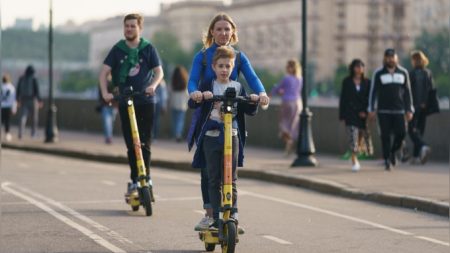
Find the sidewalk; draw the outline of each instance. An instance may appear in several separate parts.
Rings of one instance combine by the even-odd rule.
[[[285,157],[283,151],[279,150],[246,147],[245,167],[239,169],[239,177],[244,178],[252,178],[276,183],[292,185],[334,195],[375,202],[395,206],[409,208],[440,215],[449,216],[449,164],[441,163],[428,163],[424,166],[417,165],[401,164],[389,172],[385,172],[381,160],[369,161],[361,161],[362,169],[357,173],[352,173],[350,162],[341,160],[337,157],[322,155],[316,155],[320,166],[312,168],[308,167],[294,168],[289,167],[296,156]],[[18,141],[15,134],[12,142],[2,144],[3,148],[17,149],[108,162],[115,162],[126,163],[126,150],[122,137],[115,137],[111,145],[104,144],[102,134],[95,134],[67,131],[63,131],[59,133],[60,142],[49,144],[43,142],[44,137],[31,140],[27,135],[23,140]],[[158,140],[152,146],[152,166],[183,170],[191,170],[190,164],[194,151],[188,153],[186,143],[177,143],[167,140]]]

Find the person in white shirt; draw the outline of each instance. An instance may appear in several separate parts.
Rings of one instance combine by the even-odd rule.
[[[5,140],[8,142],[12,140],[12,137],[10,132],[10,128],[11,116],[16,113],[17,104],[16,103],[16,90],[14,86],[11,82],[11,78],[8,74],[4,74],[2,78],[1,99],[1,120],[5,130]]]

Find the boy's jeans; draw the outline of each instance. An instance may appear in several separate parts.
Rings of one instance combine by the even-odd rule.
[[[221,205],[221,189],[223,174],[223,155],[224,147],[223,143],[218,142],[220,137],[215,137],[205,136],[203,142],[203,148],[205,156],[206,162],[206,167],[208,174],[208,188],[210,199],[211,204],[213,209],[213,218],[218,220],[219,216],[219,209]],[[232,156],[233,161],[232,164],[232,183],[233,195],[232,199],[233,203],[233,208],[237,208],[237,192],[236,183],[237,177],[236,168],[236,164],[238,156],[238,143],[239,141],[237,136],[232,136],[232,145],[233,149]]]

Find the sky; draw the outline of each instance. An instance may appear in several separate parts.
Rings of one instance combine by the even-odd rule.
[[[147,15],[158,15],[161,3],[170,3],[178,0],[53,0],[53,21],[55,25],[60,25],[65,23],[69,20],[74,21],[77,25],[89,20],[99,20],[118,15],[122,15],[126,13],[135,12]],[[33,26],[36,30],[41,24],[48,25],[49,21],[49,6],[50,0],[0,0],[2,29],[14,25],[16,18],[33,18]]]

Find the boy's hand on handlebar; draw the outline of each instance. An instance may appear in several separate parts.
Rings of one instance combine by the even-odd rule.
[[[259,95],[259,101],[262,106],[268,105],[270,101],[270,99],[265,92],[261,92]]]
[[[199,103],[201,102],[203,98],[203,94],[199,91],[194,91],[196,92],[192,92],[190,95],[190,98],[196,102]]]
[[[203,99],[208,100],[208,99],[212,99],[213,97],[213,93],[209,91],[205,91],[204,93],[203,91]]]

